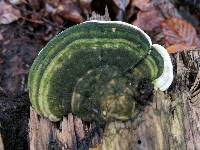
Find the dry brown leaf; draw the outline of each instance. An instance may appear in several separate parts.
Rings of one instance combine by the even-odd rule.
[[[146,31],[151,31],[155,29],[156,27],[160,26],[161,21],[165,20],[164,19],[160,13],[155,9],[151,9],[153,10],[145,11],[144,12],[142,11],[138,12],[137,17],[137,19],[132,23],[135,25]]]
[[[46,0],[46,3],[48,3],[55,7],[59,5],[60,1],[61,0]]]
[[[28,2],[32,9],[36,9],[37,10],[41,9],[43,4],[43,0],[28,0]]]
[[[16,5],[23,3],[27,3],[26,0],[8,0],[11,4]]]
[[[169,0],[151,0],[151,2],[155,8],[159,9],[162,13],[165,18],[167,18],[176,17],[181,18],[177,10],[177,9],[173,3]]]
[[[80,8],[77,3],[78,2],[73,2],[72,0],[64,1],[66,0],[61,0],[60,4],[59,4],[57,13],[61,15],[62,17],[71,21],[77,23],[83,22],[84,20],[83,16],[81,14],[82,12]]]
[[[4,58],[0,56],[0,64],[3,64],[4,62]]]
[[[92,12],[92,8],[91,7],[92,0],[79,0],[80,6],[84,13],[85,14],[87,15],[91,13]]]
[[[0,1],[0,24],[8,24],[19,19],[21,16],[21,15],[20,11],[12,7],[13,6],[3,1]]]
[[[4,39],[2,34],[0,32],[0,41],[2,41]]]
[[[56,12],[56,8],[47,2],[46,4],[45,2],[45,8],[48,13],[55,14]]]
[[[181,52],[181,51],[193,48],[194,47],[189,47],[184,43],[180,43],[182,44],[175,44],[170,46],[166,48],[168,52],[168,53],[172,53]]]
[[[200,45],[200,41],[197,35],[195,28],[189,23],[181,19],[176,18],[172,18],[166,20],[161,23],[162,31],[162,32],[164,36],[164,43],[166,46],[170,46],[170,45],[172,46],[168,48],[170,52],[174,52],[181,51],[181,49],[190,49],[196,47],[197,47]]]
[[[134,5],[139,8],[139,9],[143,11],[147,11],[153,8],[153,4],[149,2],[151,1],[149,0],[132,0],[133,5]]]
[[[138,12],[138,9],[135,9],[135,7],[139,8],[139,12],[142,11],[142,12],[147,11],[151,9],[152,9],[153,5],[148,1],[150,0],[130,0],[130,2],[127,9],[126,15],[127,19],[131,22],[135,21],[134,20],[130,20],[132,17],[135,18],[135,16]]]

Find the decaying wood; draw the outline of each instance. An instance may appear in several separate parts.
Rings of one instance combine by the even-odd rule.
[[[172,105],[171,101],[172,99],[162,92],[156,92],[154,96],[154,102],[150,106],[146,107],[141,118],[141,123],[136,127],[131,125],[130,127],[123,128],[116,132],[115,136],[111,138],[109,137],[113,142],[103,144],[104,149],[121,150],[166,150],[170,149],[183,150],[187,147],[185,140],[184,133],[184,124],[183,120],[184,120],[183,112],[181,103],[174,103],[173,110],[171,109]],[[109,124],[109,130],[115,129],[113,124]],[[175,100],[179,100],[180,97],[176,97]],[[115,125],[119,125],[119,123],[115,123]],[[108,130],[108,128],[105,129]],[[106,132],[109,133],[109,131]]]
[[[77,118],[72,116],[72,114],[69,114],[67,118],[63,118],[63,121],[59,124],[58,128],[56,125],[44,118],[40,118],[31,107],[30,114],[30,119],[29,123],[30,129],[29,135],[30,139],[30,149],[32,150],[36,150],[40,149],[44,150],[51,149],[72,149],[76,150],[77,148],[77,138],[79,141],[83,139],[85,134],[84,132],[83,125],[81,120]]]
[[[3,140],[0,132],[0,150],[4,150],[4,147]]]
[[[31,107],[30,111],[29,130],[30,150],[40,150],[38,149],[45,150],[55,150],[59,149],[66,150],[76,150],[78,149],[85,150],[89,148],[89,144],[91,146],[95,145],[96,146],[99,142],[99,131],[97,130],[92,130],[95,129],[95,124],[91,124],[91,126],[87,128],[85,125],[85,127],[80,119],[74,116],[70,113],[67,117],[64,117],[62,121],[59,123],[53,123],[46,119],[37,115],[37,114]]]
[[[60,123],[52,123],[46,119],[38,116],[31,107],[30,112],[30,119],[29,124],[30,130],[29,134],[30,142],[30,149],[33,150],[64,149],[75,150],[86,150],[90,147],[100,146],[103,150],[166,150],[170,149],[175,150],[196,150],[200,149],[200,73],[199,69],[200,59],[200,55],[199,51],[192,51],[188,52],[182,52],[181,54],[177,54],[174,64],[175,79],[171,89],[167,92],[155,91],[153,101],[150,105],[146,106],[143,112],[134,120],[126,122],[115,122],[107,123],[103,133],[102,128],[93,123],[91,123],[89,127],[78,118],[69,113]],[[96,15],[98,14],[92,14],[96,16],[89,19],[105,20],[109,20],[108,11],[104,17]]]
[[[165,150],[169,149],[184,150],[184,149],[191,150],[196,150],[200,149],[200,99],[199,88],[200,90],[199,79],[200,75],[198,65],[199,61],[196,61],[200,56],[198,51],[177,54],[176,69],[177,74],[174,83],[174,87],[170,92],[166,93],[156,91],[154,95],[154,99],[152,104],[146,107],[143,113],[140,117],[140,122],[137,127],[132,125],[128,127],[121,123],[117,122],[108,124],[105,130],[106,134],[104,138],[103,149],[122,150],[126,150],[130,149],[135,150]],[[190,78],[192,75],[197,77],[191,87],[190,86],[191,83]],[[121,129],[116,130],[116,126],[122,126]]]
[[[74,150],[79,149],[88,149],[94,142],[93,146],[97,145],[103,142],[102,148],[105,149],[111,148],[113,150],[126,150],[130,149],[137,150],[163,150],[167,149],[194,150],[200,149],[200,93],[198,92],[200,88],[199,81],[200,74],[197,66],[199,62],[197,60],[199,56],[195,54],[197,52],[189,52],[187,53],[177,54],[177,61],[175,65],[178,68],[174,68],[177,73],[172,89],[165,93],[159,91],[155,91],[153,103],[147,106],[137,119],[135,120],[124,123],[119,122],[109,123],[106,125],[105,130],[107,134],[99,133],[99,130],[94,130],[93,133],[87,131],[92,131],[92,129],[86,129],[85,126],[80,119],[70,114],[59,124],[54,124],[44,118],[40,118],[31,108],[30,125],[30,149],[33,150],[44,149],[42,150],[51,149],[70,149]],[[190,81],[191,76],[197,77],[194,81]],[[120,126],[120,130],[116,130],[115,126]],[[103,134],[104,138],[102,140],[101,138]],[[192,58],[196,55],[198,57]]]

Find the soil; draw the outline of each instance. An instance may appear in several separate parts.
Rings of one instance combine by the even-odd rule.
[[[25,95],[23,95],[18,98],[10,98],[1,96],[0,99],[0,110],[1,108],[0,114],[1,128],[1,132],[5,149],[28,149],[28,135],[27,137],[28,131],[28,124],[29,112],[29,108],[28,97],[26,93]]]
[[[4,145],[5,149],[28,149],[28,128],[29,108],[30,104],[26,87],[27,77],[28,71],[39,49],[45,44],[38,36],[42,32],[38,31],[34,35],[31,31],[24,26],[26,25],[18,25],[16,22],[15,24],[3,25],[0,26],[0,30],[4,39],[0,43],[0,127]]]

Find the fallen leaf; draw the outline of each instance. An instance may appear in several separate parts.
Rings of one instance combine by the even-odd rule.
[[[132,0],[132,4],[136,6],[138,8],[143,11],[147,11],[153,8],[153,4],[149,2],[151,1],[149,0]]]
[[[43,0],[28,0],[28,2],[31,8],[36,10],[40,10],[41,9],[43,4]]]
[[[7,3],[3,1],[0,1],[0,24],[8,24],[19,19],[21,16],[21,15],[20,11],[12,7],[12,5]]]
[[[187,50],[188,48],[188,50],[193,48],[194,47],[189,47],[184,43],[180,43],[182,44],[175,44],[170,46],[166,48],[168,52],[169,53],[173,53],[180,52],[184,50]]]
[[[60,4],[60,0],[46,0],[45,4],[45,8],[48,13],[55,14],[59,4]]]
[[[61,28],[64,23],[64,21],[62,17],[56,14],[55,15],[51,15],[51,17],[54,23],[57,23],[55,24],[60,25]]]
[[[55,14],[56,12],[56,8],[51,5],[52,4],[46,3],[45,4],[45,8],[48,13]]]
[[[2,41],[4,39],[2,34],[0,32],[0,41]]]
[[[160,11],[161,13],[162,11],[163,16],[166,18],[176,17],[181,18],[181,17],[178,12],[177,9],[174,4],[171,4],[173,3],[169,0],[158,0],[160,1],[156,0],[151,0],[151,2],[155,8],[159,9]]]
[[[0,55],[0,64],[3,64],[4,62],[3,56],[2,58]]]
[[[135,9],[135,6],[132,1],[134,0],[131,0],[131,1],[127,8],[126,9],[126,18],[128,22],[132,22],[135,18],[136,14],[137,16],[138,11],[139,10]]]
[[[155,29],[155,28],[160,26],[160,24],[164,19],[160,13],[156,9],[152,9],[148,11],[142,11],[138,12],[137,17],[137,19],[132,23],[135,25],[146,31],[151,31]]]
[[[16,5],[23,3],[27,3],[26,0],[8,0],[11,4]]]
[[[189,23],[181,19],[177,18],[173,18],[165,20],[161,24],[162,32],[164,36],[164,43],[167,47],[168,45],[168,50],[172,53],[174,53],[181,50],[182,49],[189,49],[200,46],[200,41],[197,35],[195,28]],[[169,47],[170,46],[172,47]]]
[[[57,9],[60,3],[60,1],[58,0],[47,0],[45,4],[46,13],[47,11],[50,15],[54,24],[62,26],[64,23],[64,21],[62,17],[57,13]]]
[[[64,18],[76,23],[80,23],[84,21],[85,20],[81,14],[82,12],[80,8],[77,3],[72,1],[73,0],[64,1],[66,0],[61,0],[61,2],[58,7],[57,13],[63,17]]]
[[[84,13],[85,14],[87,15],[91,13],[92,12],[92,8],[91,7],[92,0],[79,0],[80,6]]]

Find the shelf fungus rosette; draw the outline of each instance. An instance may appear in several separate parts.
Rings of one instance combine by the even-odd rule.
[[[116,120],[127,120],[135,117],[141,104],[151,95],[152,89],[166,90],[172,82],[173,76],[172,64],[170,58],[166,50],[161,46],[156,44],[152,44],[151,40],[145,32],[135,26],[119,21],[96,21],[95,20],[85,22],[81,24],[73,26],[60,33],[47,44],[40,52],[34,62],[30,70],[28,82],[29,93],[32,106],[38,113],[48,118],[52,121],[58,121],[67,113],[72,112],[86,121],[95,120],[99,121]]]

